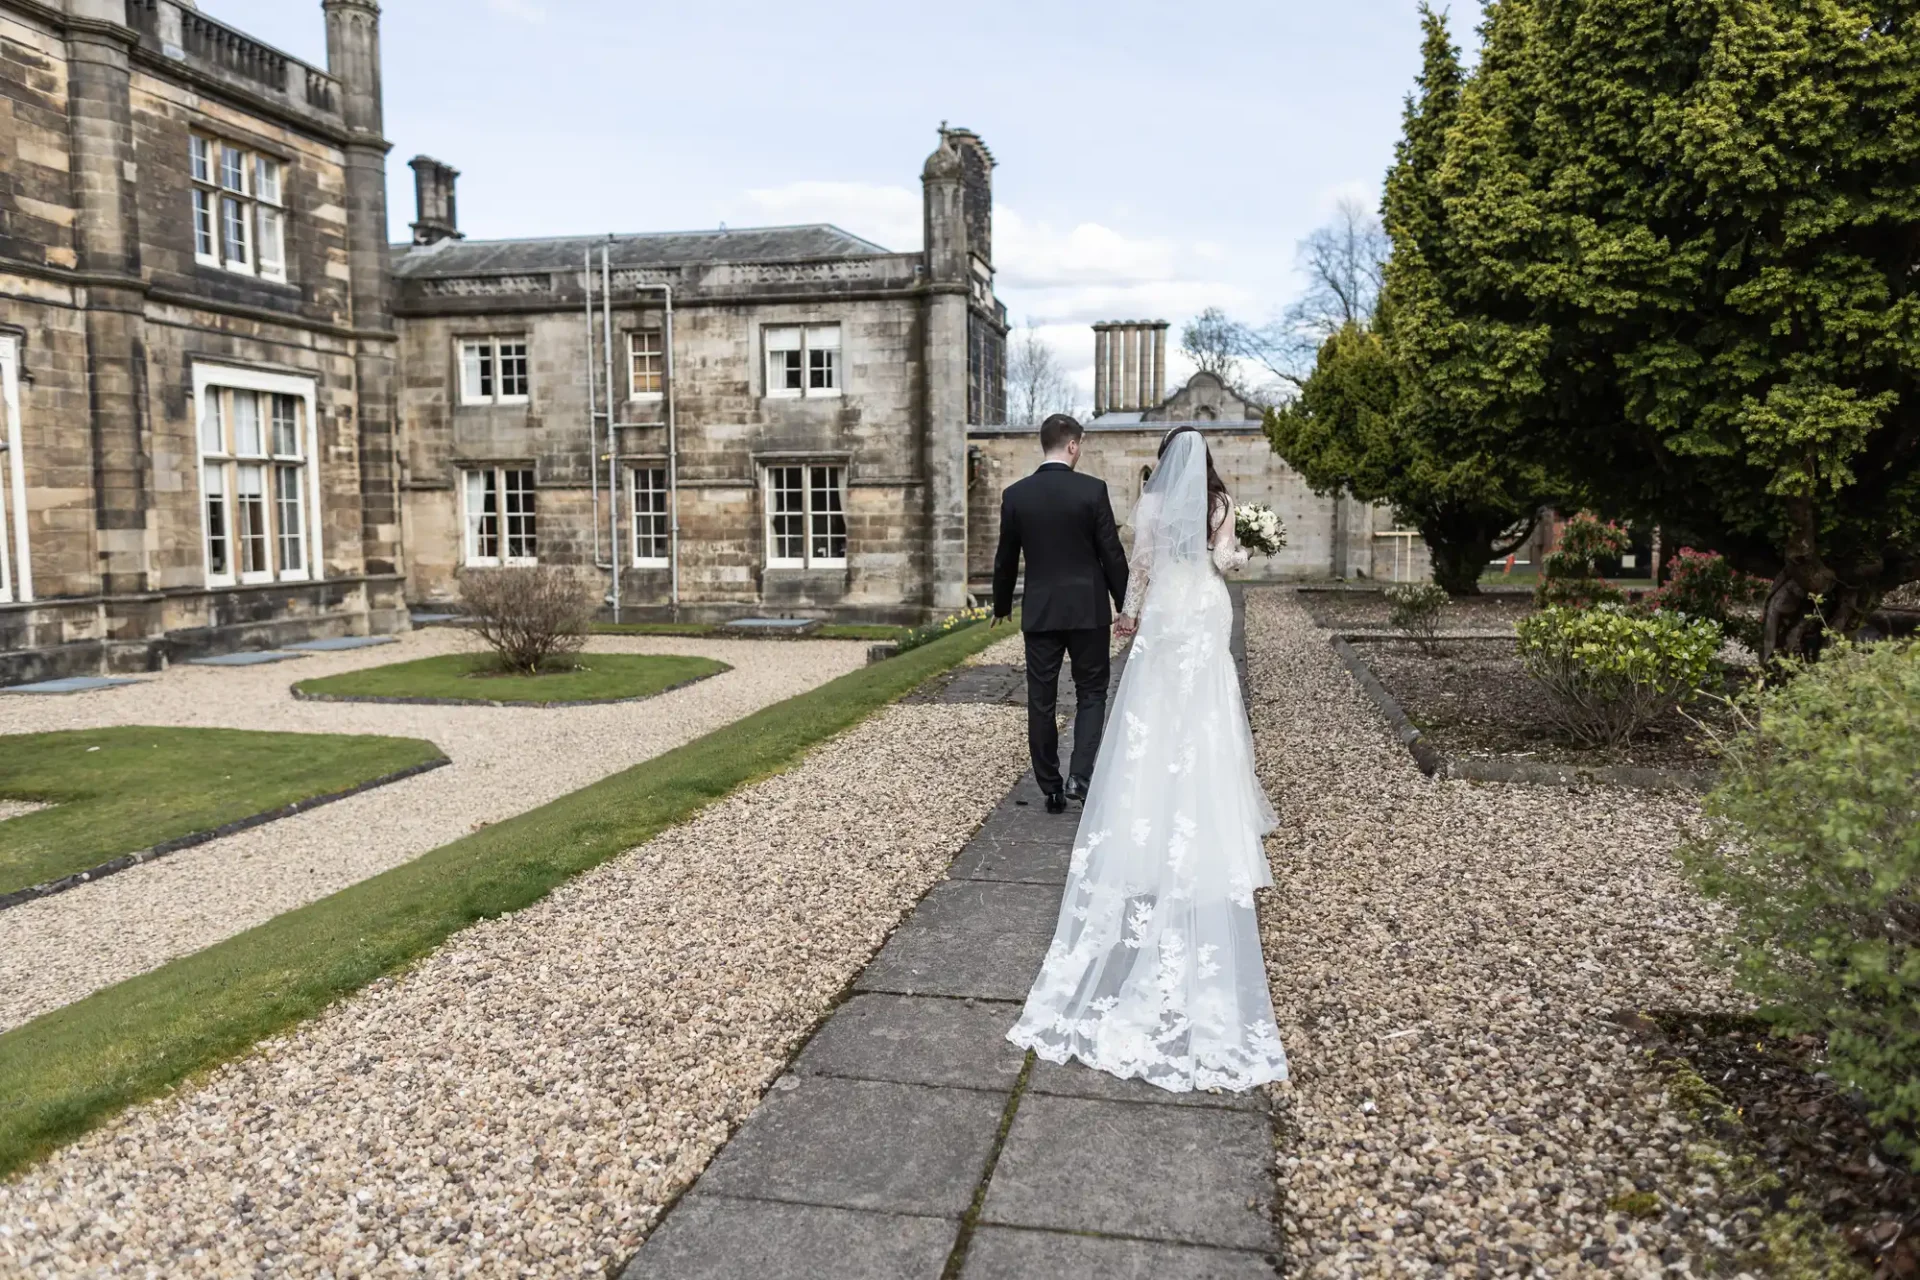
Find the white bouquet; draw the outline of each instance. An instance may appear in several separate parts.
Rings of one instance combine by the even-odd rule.
[[[1239,543],[1250,552],[1267,556],[1275,555],[1286,546],[1286,537],[1284,527],[1278,515],[1269,507],[1259,504],[1247,504],[1237,507],[1235,514],[1235,531]]]

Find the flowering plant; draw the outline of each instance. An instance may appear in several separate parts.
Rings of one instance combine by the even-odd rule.
[[[1246,504],[1238,507],[1235,513],[1235,528],[1236,536],[1241,545],[1251,552],[1268,556],[1275,555],[1286,546],[1285,530],[1280,518],[1271,508],[1260,504]]]
[[[991,613],[991,608],[982,606],[959,611],[942,619],[922,625],[907,632],[898,643],[898,652],[904,652],[925,645],[963,628],[989,620]]]

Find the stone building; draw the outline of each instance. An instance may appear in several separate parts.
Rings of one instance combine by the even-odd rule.
[[[405,623],[392,404],[395,339],[390,317],[377,7],[373,0],[324,0],[329,67],[313,68],[199,14],[190,0],[0,0],[0,454],[0,683],[83,672],[150,668],[183,656],[329,634],[391,630]]]
[[[1106,481],[1123,536],[1130,543],[1130,516],[1167,430],[1190,424],[1205,434],[1217,468],[1238,503],[1263,503],[1279,514],[1287,529],[1288,545],[1279,556],[1255,558],[1241,576],[1254,580],[1370,578],[1387,581],[1425,580],[1431,572],[1425,549],[1417,534],[1396,527],[1388,509],[1341,496],[1315,494],[1273,451],[1262,427],[1262,410],[1212,373],[1197,373],[1170,395],[1165,394],[1167,321],[1120,321],[1095,324],[1095,398],[1079,468]],[[1040,462],[1036,423],[976,427],[969,432],[969,576],[977,594],[987,591],[998,534],[1000,495],[1007,485],[1033,470]]]
[[[913,622],[966,604],[966,430],[1004,420],[1005,310],[993,295],[991,153],[970,130],[945,128],[923,171],[925,248],[896,254],[830,225],[482,242],[459,237],[451,167],[417,158],[415,244],[395,249],[395,312],[401,337],[401,481],[411,600],[456,601],[463,576],[513,562],[563,566],[589,577],[623,615],[705,618],[788,612]]]

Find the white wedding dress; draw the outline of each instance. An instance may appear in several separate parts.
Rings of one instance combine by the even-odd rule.
[[[1235,538],[1231,505],[1209,504],[1204,441],[1188,430],[1175,436],[1137,506],[1126,613],[1139,620],[1078,827],[1056,933],[1010,1040],[1060,1064],[1072,1058],[1121,1078],[1138,1078],[1171,1091],[1242,1090],[1287,1077],[1286,1057],[1276,1029],[1252,895],[1272,882],[1261,840],[1277,820],[1254,772],[1252,740],[1229,642],[1233,609],[1222,573],[1247,558]]]

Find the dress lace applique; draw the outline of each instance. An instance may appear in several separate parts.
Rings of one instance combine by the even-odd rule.
[[[1195,557],[1156,564],[1137,538],[1125,610],[1141,624],[1115,698],[1111,733],[1099,758],[1074,844],[1055,937],[1010,1039],[1054,1063],[1073,1059],[1123,1078],[1139,1078],[1168,1090],[1245,1089],[1287,1077],[1286,1055],[1277,1035],[1252,894],[1272,883],[1262,843],[1276,817],[1254,774],[1252,740],[1230,647],[1231,603],[1221,574],[1246,559],[1233,536],[1230,503],[1210,520],[1208,546]],[[1155,517],[1146,495],[1135,526]]]

